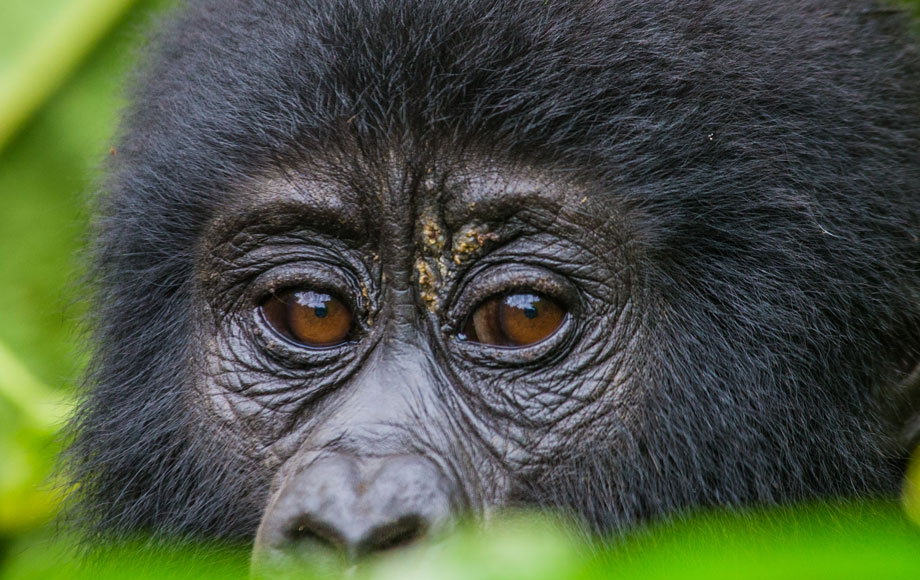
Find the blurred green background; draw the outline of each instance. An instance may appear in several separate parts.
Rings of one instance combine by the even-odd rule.
[[[71,408],[75,380],[86,357],[77,325],[85,307],[79,280],[88,219],[87,204],[101,165],[112,146],[113,128],[121,106],[124,77],[143,48],[144,33],[175,0],[0,0],[0,580],[74,576],[66,549],[46,525],[60,505],[52,473],[59,442],[56,434]],[[496,526],[485,538],[473,533],[461,534],[441,550],[439,558],[418,554],[374,568],[380,577],[513,578],[603,577],[614,570],[622,577],[775,577],[811,570],[809,577],[867,577],[867,571],[886,572],[873,577],[920,578],[920,537],[903,514],[910,513],[920,523],[920,461],[914,462],[914,487],[902,504],[851,504],[737,516],[711,514],[642,534],[623,545],[598,549],[545,518],[511,519]],[[230,574],[220,564],[205,556],[198,567],[187,565],[181,569],[189,577]],[[124,577],[134,559],[130,551],[99,576]],[[242,556],[228,562],[237,573]],[[177,577],[173,568],[160,577]]]
[[[121,101],[123,79],[140,49],[143,32],[170,1],[149,0],[0,0],[0,567],[16,541],[34,532],[55,511],[58,499],[50,475],[59,445],[55,434],[69,411],[75,380],[86,356],[76,327],[84,307],[78,280],[82,271],[79,249],[84,245],[88,221],[87,205],[100,165],[108,151]]]

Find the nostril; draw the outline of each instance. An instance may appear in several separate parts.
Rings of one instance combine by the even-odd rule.
[[[340,552],[346,542],[335,529],[334,527],[306,518],[300,518],[293,523],[285,534],[288,541],[291,545],[316,545],[333,549]]]
[[[363,539],[358,550],[360,554],[366,554],[377,553],[404,547],[414,543],[425,536],[429,526],[423,517],[416,515],[402,517],[395,521],[375,528]]]

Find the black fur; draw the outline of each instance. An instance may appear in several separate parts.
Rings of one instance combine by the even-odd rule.
[[[447,151],[569,171],[573,180],[618,199],[625,211],[638,274],[644,332],[635,373],[648,386],[639,413],[646,427],[642,436],[625,434],[615,450],[597,435],[554,467],[519,482],[515,497],[521,503],[571,507],[602,531],[696,506],[776,503],[817,497],[894,494],[903,472],[906,448],[896,437],[903,403],[893,388],[920,358],[920,75],[902,15],[864,2],[825,0],[739,1],[349,0],[203,0],[163,29],[137,82],[99,208],[94,271],[93,357],[68,456],[80,513],[95,531],[139,530],[250,539],[264,509],[266,477],[202,429],[186,384],[197,341],[192,333],[195,256],[203,229],[229,191],[291,160],[352,153],[370,158],[399,149]]]

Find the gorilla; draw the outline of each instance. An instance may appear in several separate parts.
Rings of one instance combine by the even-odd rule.
[[[158,537],[203,537],[251,544],[255,561],[293,561],[320,551],[355,558],[446,532],[461,516],[483,521],[502,508],[527,506],[572,513],[589,532],[608,535],[694,510],[773,505],[832,498],[896,496],[920,425],[920,60],[902,11],[866,0],[194,0],[160,28],[136,80],[97,205],[93,252],[92,357],[67,456],[74,509],[89,539],[143,531]]]

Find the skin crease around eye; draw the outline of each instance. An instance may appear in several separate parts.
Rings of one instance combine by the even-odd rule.
[[[555,301],[543,296],[532,294],[512,294],[504,296],[493,297],[478,306],[464,328],[466,340],[494,346],[517,347],[529,346],[550,337],[561,325],[566,315],[566,310]]]
[[[294,341],[310,347],[331,347],[346,341],[352,329],[352,315],[348,308],[339,300],[331,295],[312,291],[292,291],[273,296],[266,301],[261,307],[264,317],[277,332]]]

